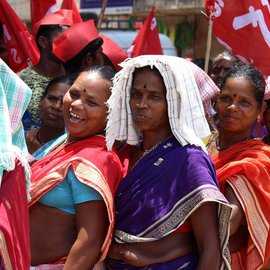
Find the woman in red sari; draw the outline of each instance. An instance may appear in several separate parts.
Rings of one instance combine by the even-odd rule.
[[[106,255],[111,239],[114,222],[113,201],[114,192],[122,175],[122,167],[115,150],[107,151],[103,133],[107,115],[107,107],[105,103],[110,95],[111,80],[114,74],[110,67],[98,66],[81,73],[63,98],[63,112],[66,129],[68,134],[65,142],[58,146],[50,153],[32,165],[30,217],[31,263],[34,269],[92,269],[96,263],[103,260]]]
[[[230,239],[230,248],[233,270],[244,269],[253,270],[260,269],[267,264],[270,253],[270,241],[269,237],[270,221],[270,148],[260,140],[252,138],[252,129],[262,109],[265,87],[265,81],[262,75],[254,67],[247,65],[235,66],[226,74],[221,89],[221,93],[217,101],[216,109],[218,116],[220,127],[218,136],[208,148],[215,166],[219,183],[222,190],[225,196],[232,205],[233,209],[231,220]]]

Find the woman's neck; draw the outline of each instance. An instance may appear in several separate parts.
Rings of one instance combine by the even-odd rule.
[[[143,137],[142,146],[144,150],[148,150],[150,149],[157,144],[165,140],[170,136],[172,135],[172,132],[170,131],[165,131],[167,132],[158,133],[160,134],[154,133],[143,133]]]
[[[38,135],[40,140],[45,143],[60,136],[65,133],[64,127],[58,129],[49,127],[45,125],[43,125],[39,128],[38,133]]]
[[[217,143],[217,148],[221,148],[219,149],[222,150],[226,149],[231,146],[238,143],[251,139],[252,137],[251,131],[246,132],[242,134],[237,134],[229,132],[223,131],[225,130],[221,130],[219,131],[219,135],[217,138],[216,145]]]

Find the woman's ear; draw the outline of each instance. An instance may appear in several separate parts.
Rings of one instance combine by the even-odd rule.
[[[93,66],[93,58],[91,53],[89,51],[86,56],[82,59],[82,64],[83,68],[87,68]]]
[[[37,41],[40,48],[42,48],[44,51],[48,46],[48,39],[47,38],[43,36],[39,36]]]

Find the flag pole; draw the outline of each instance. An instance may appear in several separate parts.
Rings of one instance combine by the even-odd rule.
[[[97,27],[97,28],[99,31],[103,20],[103,19],[107,5],[107,0],[102,0],[102,6],[98,20]]]
[[[211,47],[212,39],[212,22],[211,15],[210,15],[208,28],[207,43],[205,57],[205,61],[204,70],[207,74],[208,72],[210,56]]]

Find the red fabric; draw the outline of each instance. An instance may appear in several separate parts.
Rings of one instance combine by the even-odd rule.
[[[214,4],[215,0],[205,0],[205,6],[206,14],[209,16],[214,10]]]
[[[65,179],[65,177],[69,168],[73,171],[77,178],[83,183],[90,186],[99,192],[102,196],[106,205],[109,219],[109,226],[107,235],[102,246],[99,261],[104,260],[109,248],[112,238],[115,220],[114,209],[114,194],[119,182],[122,178],[122,165],[115,151],[108,151],[106,147],[105,136],[95,136],[90,138],[85,139],[68,144],[63,144],[59,146],[53,151],[41,159],[34,163],[31,167],[32,171],[31,180],[31,191],[30,189],[31,200],[29,206],[33,205],[44,194]]]
[[[78,9],[74,0],[63,0],[62,4],[61,9],[65,9],[72,10],[73,12],[73,21],[74,23],[78,23],[83,22],[83,21],[80,14]]]
[[[187,219],[179,228],[174,231],[174,233],[181,233],[190,232],[192,231],[192,227],[191,223],[189,219]]]
[[[158,32],[158,28],[155,16],[154,15],[155,7],[153,6],[146,20],[137,35],[128,51],[128,53],[131,57],[135,57],[141,55],[148,55],[146,54],[155,55],[162,55],[163,51],[161,45]]]
[[[122,178],[122,165],[115,151],[110,152],[106,150],[106,144],[104,136],[95,136],[90,138],[84,139],[67,145],[63,144],[50,153],[45,156],[41,159],[34,163],[31,167],[32,172],[31,179],[31,188],[30,192],[31,196],[31,204],[44,194],[42,190],[37,188],[39,185],[40,179],[45,178],[49,172],[56,170],[59,166],[59,164],[65,164],[69,162],[73,158],[80,160],[80,158],[90,161],[97,166],[106,179],[112,180],[108,183],[113,193],[115,192],[118,182],[121,178],[119,178],[119,168],[121,168],[121,176]],[[118,166],[112,167],[112,162],[118,163]],[[52,187],[48,184],[46,192]],[[104,166],[106,162],[108,162],[108,166]],[[110,163],[108,159],[111,159]]]
[[[263,1],[266,2],[255,0],[244,0],[239,2],[239,0],[216,1],[215,6],[215,11],[213,15],[213,33],[220,43],[229,49],[235,55],[254,65],[256,67],[266,76],[270,75],[270,61],[266,60],[265,57],[270,54],[270,15],[269,17],[270,6],[269,1]]]
[[[269,183],[270,175],[270,147],[259,140],[251,140],[237,144],[216,154],[211,157],[216,169],[218,181],[222,191],[224,190],[225,182],[229,182],[232,186],[235,194],[243,207],[247,223],[249,233],[248,246],[243,250],[241,250],[239,260],[246,263],[242,268],[238,268],[233,264],[232,269],[248,269],[251,270],[260,269],[267,263],[270,256],[270,197],[270,187]],[[232,176],[239,176],[243,175],[247,180],[240,180]],[[233,257],[236,265],[236,256]]]
[[[77,23],[73,25],[68,29],[61,34],[58,38],[54,40],[53,45],[53,52],[59,59],[65,63],[76,55],[91,42],[99,37],[99,35],[94,23],[94,20],[89,20],[82,23]]]
[[[0,19],[3,26],[4,32],[4,40],[8,56],[9,63],[10,67],[14,72],[18,72],[28,66],[28,60],[34,65],[38,63],[40,55],[37,47],[31,35],[28,30],[24,24],[11,7],[6,0],[0,0]]]
[[[106,36],[102,34],[99,34],[99,35],[103,40],[102,49],[103,47],[103,52],[110,60],[117,71],[121,71],[121,67],[117,64],[119,64],[125,60],[128,56],[126,52],[116,43],[112,40]]]
[[[38,31],[40,26],[42,25],[46,25],[59,24],[69,26],[73,25],[73,11],[66,9],[61,9],[61,10],[54,12],[46,16],[37,22],[35,24],[33,28],[33,36],[36,37]]]
[[[0,253],[6,269],[23,270],[30,268],[30,252],[29,229],[28,205],[26,191],[26,181],[23,167],[17,162],[15,169],[12,171],[4,173],[0,190],[0,239],[4,234],[4,243],[0,240]],[[8,261],[12,264],[8,266]]]
[[[56,0],[31,0],[30,4],[31,10],[31,18],[32,28],[34,27],[35,23],[39,21],[39,20],[53,12],[57,11],[58,9]]]

